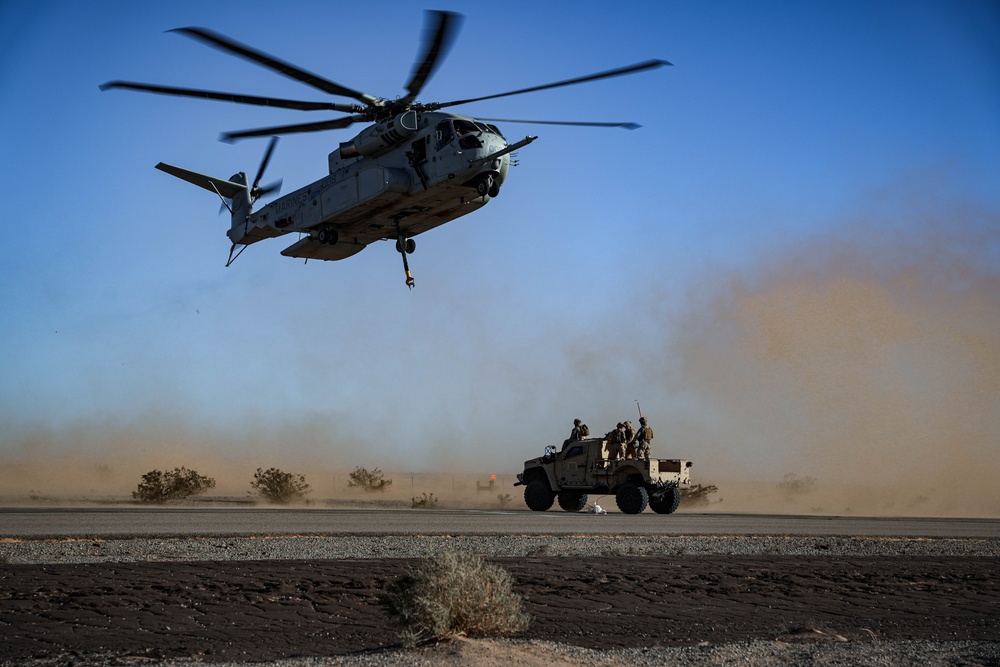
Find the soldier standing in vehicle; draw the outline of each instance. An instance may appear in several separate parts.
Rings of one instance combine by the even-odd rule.
[[[625,452],[625,459],[636,459],[637,451],[635,441],[635,432],[631,425],[630,421],[627,420],[623,422],[624,426]]]
[[[623,457],[624,451],[624,444],[622,441],[622,425],[620,422],[616,428],[608,432],[605,436],[608,446],[608,457],[610,461],[615,461]]]
[[[653,429],[648,425],[646,417],[640,417],[640,426],[635,437],[638,455],[648,461],[650,458],[650,442],[653,438]]]
[[[574,419],[574,425],[569,438],[565,440],[562,446],[563,450],[572,442],[581,440],[589,434],[589,431],[586,426],[582,423],[580,419]]]

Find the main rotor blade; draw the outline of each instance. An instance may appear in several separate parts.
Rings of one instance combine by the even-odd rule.
[[[196,27],[185,27],[171,30],[170,32],[178,32],[214,47],[249,60],[279,73],[285,76],[299,81],[330,94],[353,98],[367,105],[375,104],[379,99],[340,85],[236,41],[207,29]]]
[[[278,140],[278,136],[273,136],[263,157],[255,179],[251,188],[251,193],[257,190],[262,176],[268,165]]]
[[[411,74],[410,80],[406,87],[409,94],[402,99],[406,102],[411,102],[416,98],[437,67],[450,49],[456,37],[463,17],[457,13],[445,11],[428,11],[423,38],[424,52],[422,57],[417,60]]]
[[[492,99],[576,84],[620,76],[673,64],[663,60],[650,60],[638,64],[567,80],[508,92],[432,105],[436,108],[441,108],[485,100]]]
[[[526,120],[522,119],[511,119],[483,118],[477,116],[475,120],[489,121],[507,123],[524,123],[554,125],[582,126],[605,127],[619,127],[630,130],[639,129],[641,125],[631,122],[589,122],[567,121]]]
[[[243,104],[305,110],[328,110],[346,112],[359,112],[365,110],[361,105],[341,103],[301,101],[267,97],[262,97],[195,89],[164,86],[122,81],[109,81],[99,86],[102,91],[110,89],[125,89],[177,96],[226,101]]]
[[[257,129],[224,133],[220,136],[222,141],[231,142],[240,139],[252,137],[321,131],[344,128],[356,122],[361,122],[367,119],[363,116],[348,116],[327,121],[262,128]]]

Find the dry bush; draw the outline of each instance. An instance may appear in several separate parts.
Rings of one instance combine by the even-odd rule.
[[[508,493],[504,494],[498,494],[497,498],[499,504],[501,508],[507,507],[512,501],[511,494]]]
[[[433,493],[429,494],[425,492],[421,497],[411,497],[411,508],[432,508],[437,506],[438,500]]]
[[[384,474],[380,469],[376,468],[370,471],[362,467],[356,467],[349,475],[348,487],[359,487],[369,491],[374,490],[382,490],[387,486],[392,485],[392,479],[384,479]]]
[[[531,619],[524,611],[522,597],[513,591],[511,577],[504,569],[489,563],[481,555],[460,553],[448,550],[422,561],[421,565],[393,582],[379,598],[379,604],[402,625],[400,636],[405,645],[412,646],[425,642],[446,640],[459,636],[479,637],[517,633],[527,628]]]
[[[681,504],[687,507],[692,507],[703,506],[711,504],[710,495],[718,492],[718,488],[714,485],[693,484],[687,487],[680,487]]]
[[[801,478],[794,473],[787,473],[784,477],[782,482],[778,484],[779,489],[790,495],[797,495],[807,493],[813,489],[816,479],[810,476],[806,476]]]
[[[261,468],[257,469],[251,486],[256,493],[270,502],[281,504],[286,504],[296,500],[302,500],[307,493],[311,492],[310,485],[306,483],[303,475],[299,474],[288,473],[272,467],[266,470]]]
[[[214,479],[209,477],[200,475],[195,471],[180,467],[170,471],[153,470],[143,475],[142,480],[136,491],[132,493],[133,499],[143,502],[160,504],[175,500],[182,500],[190,496],[201,494],[214,487],[216,483]]]

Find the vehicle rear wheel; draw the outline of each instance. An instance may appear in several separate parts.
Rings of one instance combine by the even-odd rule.
[[[559,506],[564,510],[568,512],[579,512],[586,506],[587,494],[562,492],[557,497]]]
[[[616,503],[618,507],[623,513],[630,514],[637,514],[643,512],[647,507],[649,500],[648,493],[646,489],[629,482],[619,487],[616,493]]]
[[[533,511],[546,511],[551,507],[554,501],[554,495],[546,482],[537,479],[532,481],[525,487],[524,496],[526,505]]]
[[[661,514],[669,514],[674,512],[678,508],[680,501],[680,491],[676,486],[665,490],[662,495],[650,496],[649,503],[650,508],[655,512]]]

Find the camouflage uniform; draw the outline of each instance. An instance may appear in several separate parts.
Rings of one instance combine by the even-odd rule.
[[[572,442],[582,440],[584,433],[583,431],[584,427],[580,419],[574,419],[574,425],[569,438],[565,440],[562,446],[563,451]]]
[[[636,443],[639,457],[648,461],[650,458],[650,442],[653,437],[653,431],[651,427],[647,425],[647,420],[643,416],[640,420],[640,427],[636,433]]]
[[[620,422],[617,427],[606,435],[609,451],[609,459],[613,461],[623,457],[624,451],[624,431],[623,426]]]
[[[625,421],[624,424],[625,452],[625,459],[635,459],[637,453],[635,439],[635,431],[632,429],[630,421]]]

